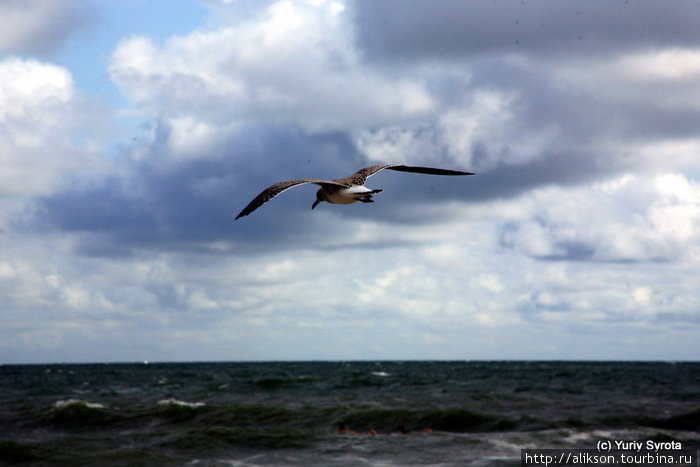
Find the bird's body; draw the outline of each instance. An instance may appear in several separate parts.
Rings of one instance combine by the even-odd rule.
[[[332,204],[351,204],[360,201],[370,202],[372,194],[380,193],[383,190],[372,190],[363,186],[352,186],[347,188],[343,187],[329,186],[323,186],[320,190],[323,194],[324,199],[323,200]]]
[[[332,204],[351,204],[357,202],[372,203],[372,195],[382,192],[382,189],[370,189],[364,186],[367,178],[384,169],[407,172],[437,175],[470,175],[474,173],[434,168],[409,166],[392,164],[377,164],[362,169],[347,178],[328,180],[313,178],[308,178],[284,181],[272,185],[263,191],[255,198],[237,215],[236,219],[248,215],[263,204],[290,188],[303,184],[315,184],[321,187],[316,194],[316,200],[312,206],[313,210],[320,202],[325,201]]]

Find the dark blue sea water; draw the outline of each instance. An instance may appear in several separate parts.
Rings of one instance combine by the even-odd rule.
[[[594,448],[598,439],[680,441],[686,448],[700,445],[700,363],[460,362],[286,362],[282,363],[199,363],[0,366],[0,463],[36,465],[349,465],[519,465],[521,448]],[[349,433],[339,433],[339,425],[344,425]],[[397,433],[401,425],[408,433]]]

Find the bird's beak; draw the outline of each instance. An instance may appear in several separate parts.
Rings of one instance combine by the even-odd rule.
[[[313,209],[321,202],[317,199],[312,205],[311,209],[313,210]]]

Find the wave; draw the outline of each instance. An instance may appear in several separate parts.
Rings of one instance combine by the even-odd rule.
[[[185,401],[175,398],[166,398],[144,406],[120,407],[107,407],[100,403],[74,399],[56,401],[39,423],[73,430],[110,429],[140,430],[149,427],[169,426],[171,430],[197,431],[220,427],[225,431],[214,433],[222,438],[237,437],[242,445],[248,442],[267,445],[286,443],[288,433],[295,439],[314,433],[333,433],[340,424],[359,432],[374,429],[379,432],[394,433],[400,426],[410,431],[430,430],[459,433],[519,432],[560,429],[593,430],[651,427],[667,430],[690,431],[700,432],[700,409],[663,418],[640,417],[630,414],[613,417],[607,415],[589,418],[563,417],[540,417],[534,414],[501,413],[456,407],[433,408],[429,409],[352,407],[347,405],[333,405],[326,407],[282,407],[275,405],[218,405],[197,401]]]
[[[193,409],[203,407],[207,404],[203,402],[186,402],[171,398],[170,399],[166,399],[158,401],[156,405],[163,406],[171,406],[188,408]]]
[[[70,408],[100,409],[104,409],[106,407],[102,404],[98,403],[94,403],[82,400],[76,399],[71,399],[67,400],[59,400],[54,403],[54,408],[60,410]]]
[[[153,406],[147,408],[140,412],[140,417],[154,419],[160,423],[164,422],[172,424],[196,424],[201,418],[215,409],[203,402],[187,402],[172,398],[160,400]]]
[[[700,408],[689,412],[661,419],[655,418],[646,418],[641,420],[640,423],[647,426],[651,426],[657,428],[662,428],[676,430],[691,431],[700,432]]]
[[[70,427],[93,426],[98,425],[107,427],[120,418],[117,414],[111,412],[102,404],[77,399],[57,400],[53,405],[50,420],[51,424],[68,428]]]
[[[249,428],[218,426],[201,426],[196,429],[182,430],[177,431],[160,445],[162,447],[200,451],[204,453],[219,449],[227,451],[232,447],[259,448],[306,448],[319,439],[319,434],[311,430],[280,428]]]
[[[500,414],[488,413],[459,408],[422,409],[418,410],[376,408],[343,413],[337,422],[357,431],[372,429],[392,431],[401,425],[412,431],[428,428],[439,431],[464,433],[473,432],[493,432],[534,431],[558,429],[600,429],[606,427],[618,429],[624,428],[635,429],[641,427],[649,427],[680,431],[700,432],[700,409],[663,418],[637,417],[633,415],[617,417],[605,416],[601,418],[583,419],[571,416],[558,418],[542,418],[531,415],[512,417]]]
[[[357,411],[342,418],[339,423],[358,430],[374,429],[381,430],[395,430],[399,425],[411,430],[422,430],[428,428],[441,431],[458,432],[508,431],[519,426],[518,422],[504,417],[470,411],[465,409],[451,408],[444,409],[422,410],[392,409],[373,409]]]

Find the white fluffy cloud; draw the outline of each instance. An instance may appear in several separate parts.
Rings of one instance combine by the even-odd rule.
[[[544,188],[523,199],[517,218],[507,219],[502,242],[532,257],[606,261],[660,261],[689,260],[698,254],[696,242],[700,236],[700,185],[678,174],[663,174],[658,176],[626,175],[613,180],[567,190],[556,187]]]
[[[29,195],[51,193],[65,182],[98,169],[96,153],[104,149],[99,139],[105,119],[96,113],[97,109],[84,99],[76,89],[71,73],[63,67],[30,59],[6,58],[0,62],[0,159],[3,168],[0,172],[0,194]]]
[[[522,165],[542,157],[556,140],[557,133],[554,126],[533,129],[527,133],[522,131],[518,122],[527,115],[518,103],[518,96],[514,93],[478,88],[467,91],[454,102],[445,102],[441,109],[422,119],[419,125],[382,126],[378,128],[365,129],[355,133],[354,140],[359,150],[370,159],[378,162],[389,161],[417,164],[429,164],[439,155],[451,165],[479,172],[489,171],[501,165]]]
[[[197,31],[183,37],[173,37],[160,46],[145,36],[124,40],[114,53],[110,65],[110,76],[143,112],[172,119],[193,117],[207,124],[217,125],[234,121],[261,120],[275,124],[298,124],[310,130],[347,129],[412,118],[431,110],[434,103],[425,88],[417,81],[405,78],[392,79],[362,65],[355,49],[345,5],[339,2],[302,2],[278,1],[255,17],[234,25],[209,31]]]

